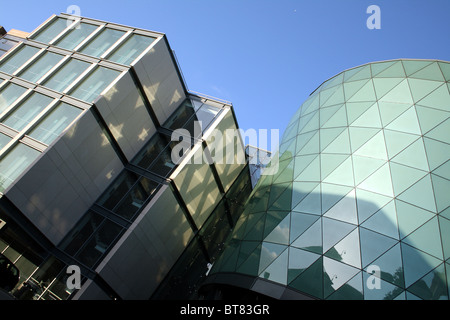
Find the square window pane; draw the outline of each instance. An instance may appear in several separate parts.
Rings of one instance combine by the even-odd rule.
[[[39,156],[40,152],[27,146],[20,143],[10,151],[5,157],[0,160],[0,192],[2,192],[13,183],[16,178]]]
[[[96,57],[100,57],[104,53],[121,37],[126,33],[123,31],[106,28],[99,34],[81,50],[82,53]]]
[[[23,87],[10,83],[0,91],[0,113],[4,112],[10,105],[18,99],[21,95],[25,93],[27,89]]]
[[[74,59],[72,59],[67,63],[60,69],[48,79],[44,83],[45,86],[56,91],[62,92],[79,76],[91,65],[90,63]]]
[[[120,75],[119,71],[114,70],[102,67],[99,67],[81,83],[70,93],[73,97],[78,98],[84,101],[89,102],[94,102],[95,98],[99,96],[106,87],[111,84],[114,79]]]
[[[71,22],[66,19],[61,18],[57,18],[54,20],[47,26],[35,36],[34,35],[33,39],[41,42],[48,43],[52,40],[65,29],[67,28],[70,23]]]
[[[32,82],[36,82],[38,80],[44,75],[60,61],[64,56],[50,52],[47,52],[39,58],[19,74],[20,77],[24,79]]]
[[[1,63],[0,67],[0,71],[7,73],[12,74],[18,69],[34,55],[41,49],[30,46],[23,46],[18,50],[13,53],[5,60]]]
[[[155,39],[150,37],[134,34],[123,44],[118,48],[114,52],[108,59],[115,62],[123,64],[128,65],[134,61]]]
[[[3,122],[6,125],[18,131],[20,131],[27,125],[47,106],[48,106],[53,99],[47,96],[38,93],[34,93],[29,97],[14,110]]]
[[[82,109],[77,108],[65,103],[61,103],[34,128],[29,134],[31,137],[48,145],[56,139],[78,115],[82,113]]]
[[[56,43],[57,46],[68,50],[73,50],[77,46],[85,39],[95,30],[99,27],[91,24],[84,23],[80,23],[78,28],[75,28],[69,32],[59,40]]]

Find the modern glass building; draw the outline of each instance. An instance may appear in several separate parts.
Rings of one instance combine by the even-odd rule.
[[[184,298],[195,293],[196,285],[205,275],[242,210],[240,206],[251,191],[250,173],[246,161],[220,162],[194,161],[218,153],[219,148],[235,150],[237,157],[245,152],[241,136],[223,140],[222,144],[213,143],[213,130],[238,129],[232,105],[228,102],[194,93],[188,90],[172,50],[164,34],[96,20],[60,14],[52,16],[32,33],[2,32],[0,66],[0,269],[18,280],[14,286],[1,285],[16,299],[148,299],[157,293],[162,298],[172,290],[168,284],[178,280],[183,270],[175,266],[178,260],[194,266],[197,273],[183,278],[185,284]],[[68,266],[77,266],[81,273],[81,288],[68,286]],[[16,269],[8,269],[12,262]],[[181,143],[189,148],[178,148]]]
[[[244,145],[232,103],[189,91],[165,34],[82,17],[55,14],[30,34],[0,28],[0,286],[8,298],[43,300],[72,299],[199,299],[233,298],[320,299],[448,299],[450,256],[450,93],[450,63],[441,60],[396,60],[373,63],[347,70],[324,82],[301,106],[288,125],[276,155],[278,172],[265,175],[272,152]],[[80,269],[80,288],[69,282],[73,265]],[[220,139],[215,133],[229,130],[238,134]]]
[[[444,61],[424,60],[394,60],[368,64],[345,71],[326,81],[310,95],[292,118],[282,139],[279,152],[279,172],[274,176],[266,175],[260,179],[225,246],[225,252],[213,266],[204,289],[206,296],[226,296],[230,293],[249,292],[279,299],[449,299],[450,277],[450,63]]]

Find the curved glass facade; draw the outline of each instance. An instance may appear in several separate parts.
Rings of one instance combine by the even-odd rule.
[[[317,299],[449,299],[450,263],[450,62],[423,60],[394,60],[368,64],[345,71],[328,80],[312,93],[295,114],[287,127],[280,145],[278,174],[262,176],[252,193],[220,259],[215,262],[210,274],[215,275],[229,273],[246,275],[288,288]]]

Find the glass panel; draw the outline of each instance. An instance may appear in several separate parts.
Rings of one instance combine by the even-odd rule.
[[[15,101],[24,93],[25,93],[27,89],[23,87],[10,83],[0,92],[0,114],[4,111]]]
[[[172,115],[164,124],[163,126],[170,129],[175,130],[181,128],[183,128],[185,124],[195,113],[195,111],[192,105],[190,100],[186,100]],[[193,132],[191,132],[192,136]]]
[[[45,86],[56,91],[62,92],[66,88],[91,65],[90,63],[74,59],[72,59],[43,83]]]
[[[131,220],[142,206],[146,203],[150,196],[155,190],[158,185],[157,183],[143,177],[142,177],[139,182],[134,185],[134,186],[119,205],[114,210],[114,212],[126,219]]]
[[[35,116],[41,112],[46,106],[48,106],[53,99],[47,96],[38,93],[34,93],[22,103],[9,115],[7,119],[3,121],[4,124],[18,131],[20,131],[28,124],[33,120]]]
[[[136,182],[138,178],[135,174],[125,170],[120,175],[113,184],[101,197],[98,202],[98,204],[112,211],[114,208],[120,201],[123,197],[133,186]]]
[[[46,52],[45,54],[41,56],[38,60],[32,63],[32,64],[19,74],[20,77],[29,81],[34,82],[38,80],[44,75],[60,61],[64,57],[61,55],[50,52]]]
[[[106,28],[81,50],[82,53],[90,55],[96,57],[100,57],[104,53],[121,37],[126,33],[123,31]]]
[[[123,64],[128,65],[134,61],[155,39],[153,38],[141,35],[133,34],[127,41],[114,51],[114,52],[108,59],[115,62]]]
[[[44,143],[49,144],[57,138],[78,115],[82,113],[83,110],[72,106],[65,103],[61,103],[48,115],[38,125],[38,126],[29,133],[29,136],[38,140]]]
[[[0,149],[1,149],[8,144],[10,140],[11,141],[12,138],[5,135],[4,134],[0,134]]]
[[[81,222],[77,223],[77,225],[67,238],[63,240],[62,244],[60,246],[65,252],[71,255],[75,255],[76,253],[83,245],[87,240],[95,231],[103,221],[104,219],[103,217],[93,212],[88,212],[88,214],[83,217]]]
[[[3,192],[9,185],[13,183],[16,178],[39,156],[40,152],[29,147],[23,144],[19,143],[16,147],[7,154],[4,158],[0,160],[0,192]]]
[[[73,97],[89,102],[92,102],[96,97],[102,93],[102,91],[121,73],[118,71],[102,67],[98,67],[86,80],[76,87],[74,91],[70,93]]]
[[[197,118],[196,121],[201,121],[202,123],[202,128],[203,132],[207,129],[209,125],[215,117],[220,111],[220,109],[219,108],[204,104],[196,113]]]
[[[78,28],[75,28],[66,34],[66,35],[56,42],[56,46],[69,50],[73,50],[77,46],[93,32],[98,26],[85,23],[80,23]]]
[[[136,157],[132,162],[132,163],[145,169],[153,172],[165,177],[175,168],[175,164],[172,161],[172,149],[178,142],[171,142],[168,137],[160,135],[156,135],[151,139],[149,143]]]
[[[48,43],[52,40],[68,26],[68,21],[65,19],[61,18],[57,18],[52,22],[35,36],[34,35],[33,39],[41,42]]]
[[[116,239],[123,229],[122,227],[109,220],[105,220],[99,229],[93,234],[83,250],[77,255],[77,258],[88,267],[93,267],[102,255],[104,255],[112,243]]]
[[[2,71],[6,73],[12,74],[18,69],[34,55],[41,49],[37,49],[39,48],[28,46],[24,46],[17,51],[11,54],[6,60],[1,63],[0,67],[0,71]]]

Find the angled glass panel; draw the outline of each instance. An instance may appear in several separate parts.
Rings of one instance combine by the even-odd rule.
[[[41,49],[34,47],[25,45],[20,48],[10,55],[7,59],[2,61],[0,67],[0,71],[7,73],[12,74],[31,58],[31,57],[37,53]]]
[[[444,264],[442,264],[436,268],[425,276],[419,281],[412,285],[408,290],[421,298],[425,300],[448,300],[448,293],[446,281],[445,268]]]
[[[60,39],[56,43],[57,46],[68,50],[73,50],[77,46],[85,39],[95,30],[99,27],[99,26],[86,23],[79,23],[79,28],[74,28],[66,34]]]
[[[25,145],[21,143],[19,143],[7,154],[0,160],[0,192],[2,192],[13,183],[16,178],[39,156],[40,152]]]
[[[107,251],[116,238],[120,235],[123,229],[122,227],[109,220],[105,220],[102,224],[91,237],[89,241],[86,243],[84,248],[77,254],[76,258],[87,266],[90,267],[94,267],[99,260]]]
[[[51,52],[46,52],[45,54],[39,57],[37,61],[35,61],[29,66],[19,74],[20,77],[31,82],[35,82],[41,78],[44,75],[60,61],[63,57],[62,55]]]
[[[65,103],[61,103],[36,126],[28,135],[35,139],[44,143],[48,145],[58,137],[77,116],[83,112],[83,110],[72,106]]]
[[[123,199],[113,210],[116,213],[126,219],[131,220],[135,217],[137,212],[145,205],[150,197],[154,192],[157,188],[158,184],[144,177],[142,177],[133,187],[126,195]]]
[[[69,23],[70,22],[66,19],[60,18],[59,17],[55,19],[36,35],[33,38],[34,40],[46,43],[48,43],[52,40],[65,29],[68,27]]]
[[[397,241],[389,237],[384,236],[375,232],[368,230],[364,228],[360,228],[360,241],[361,249],[362,267],[364,268],[371,264],[376,259],[383,254],[397,243]]]
[[[75,59],[72,59],[68,62],[60,69],[48,78],[43,84],[45,86],[56,91],[61,92],[65,89],[71,84],[72,84],[74,80],[84,72],[91,64],[87,62]]]
[[[0,133],[0,149],[1,149],[5,146],[10,142],[12,138],[3,134]]]
[[[18,131],[20,131],[27,125],[46,107],[54,100],[47,96],[35,92],[16,108],[3,122],[6,125]]]
[[[374,266],[378,266],[380,269],[380,276],[382,279],[402,288],[404,287],[404,279],[402,259],[400,245],[399,243],[382,255],[376,260],[373,263]]]
[[[117,30],[106,28],[102,31],[81,50],[82,53],[96,57],[100,57],[104,53],[120,38],[126,33],[123,31]]]
[[[437,217],[435,217],[416,230],[408,236],[402,240],[404,243],[408,244],[413,247],[425,252],[439,259],[443,259],[443,254],[441,242],[440,231]]]
[[[343,285],[357,274],[360,270],[340,262],[324,257],[323,264],[323,280],[324,298],[328,297],[331,294],[337,290]]]
[[[137,175],[129,171],[124,170],[109,188],[105,192],[100,198],[97,202],[100,205],[112,211],[120,201],[135,184],[138,179]]]
[[[260,275],[260,277],[285,285],[287,284],[287,277],[288,271],[287,267],[288,263],[288,250],[285,250],[282,254],[263,271]]]
[[[134,34],[129,38],[120,46],[115,50],[114,50],[113,54],[108,57],[108,61],[109,60],[126,65],[130,64],[156,39],[154,38],[142,35]]]
[[[89,211],[62,242],[59,247],[72,256],[76,254],[77,252],[89,238],[98,228],[105,218],[96,213]]]
[[[312,252],[306,251],[292,247],[289,247],[288,278],[288,283],[295,279],[298,275],[304,271],[313,263],[317,260],[320,256]]]
[[[0,91],[0,114],[4,111],[12,104],[23,94],[28,90],[25,88],[12,83],[10,83]]]
[[[99,96],[107,86],[111,84],[114,80],[116,78],[120,75],[120,71],[113,70],[108,68],[99,67],[92,73],[73,90],[70,94],[72,96],[80,99],[87,102],[94,102],[95,98]]]
[[[401,246],[405,280],[405,286],[408,287],[428,273],[430,271],[442,263],[442,261],[424,252],[418,250],[406,244],[402,243]]]
[[[290,283],[290,286],[300,291],[321,299],[323,298],[323,258],[321,257],[309,267]]]

